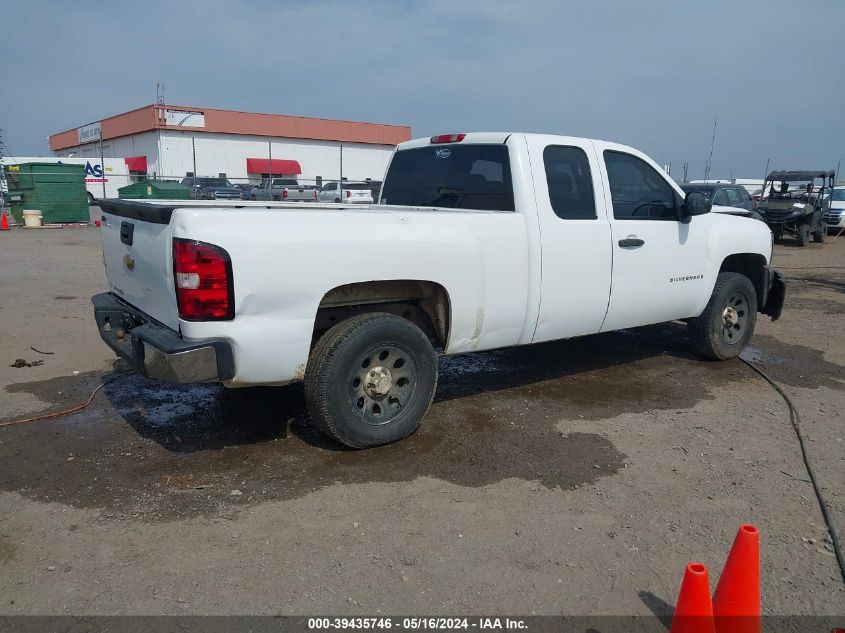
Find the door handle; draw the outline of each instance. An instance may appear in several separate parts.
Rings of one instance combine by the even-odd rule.
[[[645,242],[641,239],[633,237],[628,238],[619,240],[618,245],[623,248],[638,247],[643,246]]]

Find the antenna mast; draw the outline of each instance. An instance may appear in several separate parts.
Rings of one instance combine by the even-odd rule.
[[[714,122],[713,133],[711,141],[711,145],[709,157],[705,169],[705,182],[709,181],[709,178],[712,166],[712,161],[713,151],[715,143],[717,122],[717,117],[714,116]]]

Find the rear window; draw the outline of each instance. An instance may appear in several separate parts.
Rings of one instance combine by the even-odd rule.
[[[343,189],[348,190],[365,190],[369,191],[371,189],[371,185],[364,183],[353,183],[343,182]]]
[[[382,203],[396,205],[510,211],[514,211],[514,202],[508,150],[505,145],[470,145],[448,144],[397,151],[392,160],[382,188]]]
[[[273,186],[298,186],[298,181],[294,179],[273,179]]]

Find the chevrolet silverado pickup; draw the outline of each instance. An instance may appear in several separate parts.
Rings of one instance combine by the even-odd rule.
[[[103,200],[101,238],[109,291],[93,297],[95,318],[102,340],[146,377],[181,383],[220,382],[229,387],[303,383],[307,409],[316,427],[345,445],[361,449],[402,439],[418,429],[437,389],[437,353],[450,355],[555,340],[676,320],[686,321],[691,344],[707,359],[736,358],[752,336],[758,312],[777,320],[784,302],[785,280],[771,267],[772,235],[764,222],[713,212],[700,192],[685,193],[647,155],[629,147],[599,140],[538,134],[471,133],[443,135],[400,143],[391,159],[377,205]]]

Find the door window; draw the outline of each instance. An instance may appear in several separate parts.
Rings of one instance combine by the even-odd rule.
[[[591,174],[586,153],[580,147],[550,146],[545,147],[543,156],[550,202],[555,214],[562,219],[596,219],[595,205]]]
[[[676,207],[678,201],[674,190],[664,178],[646,162],[632,155],[620,152],[607,150],[604,154],[605,163],[607,168],[614,218],[619,219],[652,220],[676,220]]]

